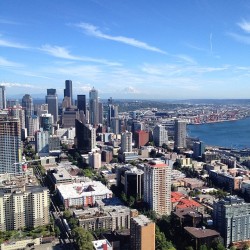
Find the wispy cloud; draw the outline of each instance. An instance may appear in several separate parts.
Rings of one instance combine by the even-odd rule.
[[[241,35],[234,33],[228,32],[230,33],[226,33],[235,40],[242,43],[247,44],[249,45],[250,43],[250,36]]]
[[[147,44],[147,43],[137,40],[133,38],[122,36],[114,36],[103,33],[98,27],[91,24],[82,22],[82,23],[77,24],[74,26],[81,28],[85,33],[85,34],[99,38],[118,42],[122,43],[139,48],[159,53],[166,54],[166,52],[158,48]]]
[[[53,46],[46,44],[47,45],[43,45],[40,49],[41,50],[52,56],[59,58],[77,61],[83,61],[97,63],[113,66],[119,66],[122,64],[115,62],[111,62],[107,60],[103,59],[94,58],[88,57],[78,56],[72,55],[68,49],[64,47],[58,46]]]
[[[0,57],[0,67],[21,67],[24,65],[14,62],[10,61],[2,57]]]
[[[0,34],[0,47],[7,47],[14,48],[23,49],[27,49],[28,47],[28,46],[18,43],[7,40],[2,38]]]
[[[125,87],[122,91],[129,94],[137,94],[140,92],[138,90],[131,86],[126,86],[128,87]]]
[[[250,33],[250,22],[246,21],[247,20],[243,20],[240,22],[236,24],[245,32],[248,33]]]
[[[197,62],[191,57],[187,55],[179,54],[181,55],[176,55],[176,57],[182,61],[183,61],[190,64],[196,64]]]
[[[14,87],[20,87],[27,88],[38,89],[42,89],[42,88],[37,86],[26,83],[17,83],[13,82],[15,83],[11,82],[0,82],[1,87],[2,86],[5,86],[9,88]]]

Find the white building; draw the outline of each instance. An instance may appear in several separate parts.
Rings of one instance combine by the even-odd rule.
[[[121,149],[122,153],[127,152],[132,152],[132,133],[130,132],[124,132],[123,134],[122,132],[121,143]]]
[[[156,146],[161,147],[164,143],[167,144],[168,144],[168,133],[164,126],[160,125],[158,125],[154,128],[153,132],[153,136],[154,142]]]
[[[81,207],[90,205],[94,205],[96,201],[101,200],[105,198],[111,198],[113,193],[104,185],[101,182],[97,181],[93,181],[89,182],[85,182],[61,185],[58,185],[57,187],[61,200],[64,204],[65,208],[72,207]]]
[[[89,152],[88,154],[89,166],[94,169],[98,169],[101,168],[101,154],[98,152]]]

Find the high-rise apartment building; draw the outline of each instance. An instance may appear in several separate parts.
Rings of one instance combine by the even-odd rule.
[[[6,107],[6,99],[5,86],[0,86],[0,110],[3,109],[7,108]]]
[[[94,126],[98,125],[99,123],[99,105],[98,96],[98,92],[94,87],[90,90],[89,95],[89,114],[90,124]]]
[[[15,173],[20,171],[19,167],[20,167],[18,163],[21,161],[21,135],[20,122],[18,118],[16,118],[8,117],[7,113],[5,114],[1,113],[3,114],[0,114],[0,174],[7,173]]]
[[[169,215],[171,211],[171,167],[160,161],[153,161],[148,164],[145,164],[144,169],[144,201],[147,202],[150,208],[160,215]]]
[[[45,225],[50,222],[49,215],[49,207],[50,203],[49,198],[49,189],[37,186],[33,186],[31,187],[26,187],[26,191],[21,191],[17,190],[13,192],[8,192],[0,191],[0,230],[3,231],[18,230],[26,227],[28,228],[32,228]]]
[[[153,131],[153,139],[156,146],[161,147],[164,143],[167,144],[168,144],[168,132],[165,128],[165,127],[161,125],[157,125],[157,127],[156,125]]]
[[[35,133],[38,129],[39,131],[39,118],[35,115],[31,115],[33,116],[30,116],[26,119],[28,119],[28,125],[27,132],[28,136],[34,136]]]
[[[250,221],[250,203],[245,203],[243,199],[239,198],[236,196],[229,196],[214,203],[213,208],[213,219],[214,225],[216,229],[221,235],[224,240],[224,244],[227,248],[231,243],[243,241],[250,241],[250,229],[249,225]]]
[[[130,132],[124,132],[123,134],[122,132],[121,141],[121,149],[122,153],[127,152],[132,152],[132,133]]]
[[[38,130],[40,131],[36,131],[35,136],[35,145],[36,153],[38,153],[38,155],[43,157],[44,156],[49,156],[49,133],[48,131]]]
[[[48,104],[48,114],[49,112],[52,116],[53,114],[53,122],[56,124],[58,120],[58,98],[56,93],[56,89],[47,89],[46,103]]]
[[[66,80],[65,82],[64,97],[66,97],[70,98],[70,106],[74,105],[73,104],[73,98],[72,85],[72,81],[70,80]]]
[[[144,215],[143,216],[142,214],[137,216],[130,219],[130,247],[131,250],[154,250],[155,248],[155,223],[148,218]]]
[[[87,153],[87,152],[91,152],[96,146],[96,130],[92,125],[88,124],[84,124],[80,121],[76,119],[75,122],[75,135],[76,133],[75,140],[75,144],[77,149]]]
[[[174,130],[175,132],[174,141],[175,139],[175,148],[186,148],[186,133],[187,135],[186,128],[186,121],[180,120],[175,120]]]
[[[32,117],[30,116],[34,115],[34,108],[33,101],[32,97],[28,94],[25,94],[22,99],[22,106],[25,112],[25,127],[28,128],[28,117]]]

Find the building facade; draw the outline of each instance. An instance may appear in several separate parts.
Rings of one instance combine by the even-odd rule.
[[[187,135],[186,128],[186,121],[179,120],[175,120],[174,130],[175,132],[174,141],[175,139],[175,148],[186,148],[186,133]]]
[[[250,241],[250,226],[249,228],[250,220],[250,203],[245,203],[243,199],[239,198],[236,196],[229,196],[225,198],[214,203],[213,208],[213,219],[215,227],[221,235],[224,240],[224,244],[227,248],[231,243],[245,241]]]
[[[155,223],[149,219],[144,215],[139,215],[131,218],[130,223],[130,237],[131,241],[130,248],[132,250],[154,250],[155,248]]]
[[[144,201],[147,202],[150,208],[160,215],[169,215],[171,212],[171,167],[160,161],[153,161],[148,164],[145,164],[144,169]]]
[[[29,228],[33,228],[44,225],[48,224],[50,222],[49,217],[49,190],[46,188],[37,186],[33,187],[29,187],[24,191],[5,192],[1,191],[0,196],[0,230],[2,231],[17,230],[25,227]]]

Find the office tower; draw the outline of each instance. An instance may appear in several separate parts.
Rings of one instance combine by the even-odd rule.
[[[108,126],[111,127],[113,117],[114,118],[118,118],[118,105],[109,104],[108,111]]]
[[[193,143],[193,156],[195,159],[201,157],[202,157],[202,155],[205,151],[205,146],[204,142],[200,141],[197,141]]]
[[[132,152],[132,133],[127,131],[123,133],[122,132],[121,141],[121,149],[122,153],[127,152]]]
[[[89,166],[94,169],[98,169],[101,168],[101,154],[98,152],[89,152],[88,155],[89,162]]]
[[[70,80],[66,80],[65,82],[64,97],[69,97],[70,99],[70,106],[74,105],[73,104],[73,98],[72,85],[72,81]]]
[[[25,127],[28,128],[28,117],[32,116],[33,114],[34,116],[34,108],[33,101],[32,97],[28,94],[25,94],[22,99],[22,106],[25,112]]]
[[[37,154],[38,152],[38,155],[43,157],[44,156],[49,156],[49,132],[47,131],[43,131],[42,129],[38,131],[36,131],[35,136],[35,148]]]
[[[127,197],[132,196],[135,198],[141,199],[143,195],[144,183],[144,171],[134,166],[130,165],[126,165],[116,169],[116,174],[117,186],[121,188],[127,196]]]
[[[229,196],[214,203],[213,208],[213,222],[216,229],[224,240],[224,245],[228,248],[231,243],[243,241],[250,241],[250,229],[249,225],[250,221],[250,203],[245,203],[243,199],[239,198],[236,196]]]
[[[46,104],[48,104],[48,113],[52,114],[53,116],[53,120],[55,124],[58,122],[58,98],[56,93],[56,89],[47,89]]]
[[[77,108],[79,111],[83,111],[85,116],[86,116],[86,96],[84,95],[77,95]]]
[[[162,215],[169,215],[171,212],[171,167],[167,165],[160,161],[153,161],[148,164],[145,164],[144,169],[144,201],[147,202],[151,210],[154,210],[157,214]]]
[[[30,116],[26,119],[28,119],[28,123],[27,134],[29,136],[34,136],[35,133],[38,129],[39,131],[39,120],[37,116],[35,115],[31,115],[33,116]]]
[[[99,123],[99,107],[98,96],[98,92],[94,87],[90,90],[89,95],[89,114],[90,124],[94,126],[98,125]]]
[[[159,125],[155,126],[155,127],[153,131],[153,138],[155,145],[155,146],[160,147],[165,143],[166,144],[168,144],[168,133],[164,126],[160,125]]]
[[[43,130],[44,131],[48,131],[50,136],[51,135],[53,134],[53,116],[50,114],[43,114],[45,115],[41,115],[40,118],[40,126]]]
[[[186,121],[179,120],[175,120],[174,131],[175,129],[175,137],[174,135],[175,143],[175,148],[186,148]]]
[[[6,99],[5,86],[0,86],[0,110],[3,109],[7,108],[6,107]]]
[[[78,118],[80,117],[79,110],[71,108],[67,108],[66,110],[63,110],[62,115],[62,127],[64,128],[68,128],[75,127],[75,119],[80,119]]]
[[[141,130],[137,131],[134,134],[135,142],[135,146],[138,148],[142,147],[140,146],[145,146],[149,141],[149,132]]]
[[[17,190],[12,192],[8,192],[0,191],[0,230],[3,231],[18,230],[24,228],[34,228],[39,226],[43,226],[50,223],[49,214],[49,207],[50,203],[49,196],[49,191],[47,188],[36,186],[26,187],[24,191]]]
[[[19,166],[20,168],[19,163],[21,160],[22,153],[21,150],[21,135],[20,122],[18,118],[16,118],[8,117],[7,113],[5,114],[1,113],[3,114],[0,114],[0,174],[7,173],[15,173],[20,171]]]
[[[144,215],[143,216],[142,214],[137,216],[130,219],[130,249],[133,250],[155,250],[155,223],[148,218]]]
[[[76,119],[75,122],[75,134],[76,132],[75,140],[75,144],[77,149],[82,151],[86,153],[89,152],[91,152],[96,146],[96,129],[91,126],[93,125],[88,124],[84,124],[80,121]]]

